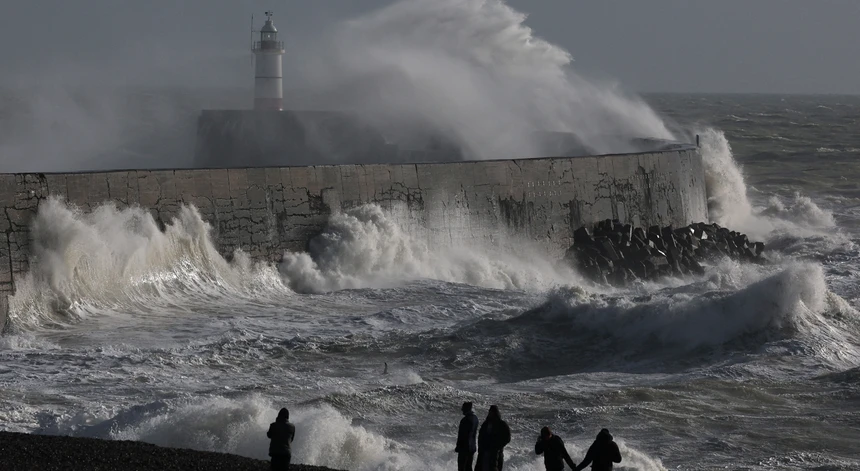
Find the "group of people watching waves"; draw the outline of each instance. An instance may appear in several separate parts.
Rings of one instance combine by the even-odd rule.
[[[455,450],[458,455],[458,471],[501,471],[504,463],[504,448],[511,442],[511,431],[507,422],[502,419],[499,409],[496,405],[490,406],[487,417],[480,425],[471,402],[465,402],[462,406],[463,417],[460,422]],[[572,469],[580,471],[591,465],[593,471],[611,471],[614,463],[621,463],[621,455],[618,447],[607,429],[602,429],[586,454],[585,458],[579,465],[575,465],[566,449],[561,437],[552,433],[549,427],[543,427],[535,447],[535,454],[544,456],[544,463],[547,471],[561,471],[565,469],[565,463]],[[295,426],[289,422],[289,410],[282,407],[275,422],[270,425],[267,436],[271,440],[269,450],[272,470],[289,470],[292,456],[291,445],[295,435]],[[477,452],[477,463],[474,459]]]
[[[460,421],[455,451],[458,455],[458,471],[501,471],[504,463],[504,449],[511,440],[511,429],[501,417],[500,411],[496,405],[490,406],[487,417],[480,426],[471,402],[465,402],[462,406],[463,417]],[[567,450],[561,437],[552,433],[550,427],[543,427],[535,447],[535,454],[544,456],[544,464],[547,471],[561,471],[565,469],[565,462],[572,470],[581,471],[590,465],[593,471],[611,471],[614,463],[621,463],[620,450],[607,429],[602,429],[588,450],[584,459],[579,465],[575,465]],[[473,462],[477,452],[477,463]]]
[[[501,417],[498,407],[494,404],[490,407],[487,417],[478,430],[478,418],[472,410],[472,402],[465,402],[462,407],[464,416],[459,425],[457,444],[455,450],[458,454],[458,471],[468,470],[470,471],[501,470],[504,460],[503,449],[511,441],[511,434],[509,426]],[[473,467],[473,459],[477,451],[477,466]]]

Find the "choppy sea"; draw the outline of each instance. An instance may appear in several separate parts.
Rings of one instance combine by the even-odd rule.
[[[600,428],[609,427],[622,448],[622,469],[860,469],[860,252],[860,96],[653,95],[644,97],[666,120],[698,131],[706,164],[711,219],[767,243],[770,265],[751,265],[725,260],[714,264],[706,275],[612,289],[589,284],[545,254],[516,255],[488,247],[430,247],[395,216],[372,205],[332,216],[318,256],[288,253],[280,266],[262,266],[240,255],[228,262],[218,255],[204,220],[189,207],[162,232],[145,211],[106,206],[87,215],[56,201],[42,206],[35,222],[47,242],[38,247],[38,261],[12,301],[11,333],[0,338],[0,423],[5,430],[132,440],[267,458],[266,428],[282,405],[290,408],[297,430],[293,461],[353,470],[454,469],[453,448],[461,401],[472,400],[481,416],[490,404],[497,404],[514,432],[506,457],[506,470],[542,470],[532,446],[541,426],[552,425],[578,461]]]

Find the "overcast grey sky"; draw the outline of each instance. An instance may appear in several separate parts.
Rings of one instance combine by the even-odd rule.
[[[588,75],[607,76],[636,91],[860,93],[860,0],[508,0],[511,6],[530,15],[526,22],[535,34],[567,49],[574,58],[573,68]],[[335,25],[338,21],[387,4],[392,0],[310,0],[296,1],[218,0],[133,1],[127,0],[6,0],[0,10],[0,81],[27,82],[37,73],[59,74],[68,80],[97,74],[122,78],[134,76],[145,82],[157,77],[172,83],[199,79],[200,74],[210,76],[212,85],[251,85],[247,69],[224,67],[225,59],[244,63],[248,42],[249,15],[273,8],[284,39],[296,41]]]

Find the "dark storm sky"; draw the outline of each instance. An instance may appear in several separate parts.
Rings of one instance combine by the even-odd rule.
[[[588,75],[611,77],[631,89],[641,91],[821,93],[860,93],[860,0],[508,0],[511,6],[530,15],[526,22],[537,35],[563,47],[572,53],[575,69]],[[293,1],[220,0],[156,0],[149,2],[122,0],[8,0],[0,10],[0,82],[26,83],[48,75],[65,81],[107,79],[183,84],[192,81],[207,85],[247,85],[248,69],[224,66],[225,60],[246,64],[250,14],[273,8],[285,40],[299,41],[342,20],[387,4],[392,0],[315,0]]]

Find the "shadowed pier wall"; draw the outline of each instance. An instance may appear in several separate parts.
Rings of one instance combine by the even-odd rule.
[[[309,239],[323,229],[331,213],[371,202],[406,217],[410,230],[419,230],[435,243],[477,240],[493,242],[503,234],[516,234],[543,245],[554,255],[561,255],[571,243],[573,230],[584,224],[608,218],[640,225],[683,225],[708,219],[702,158],[694,146],[673,150],[638,154],[446,163],[333,165],[269,168],[164,170],[137,170],[64,174],[0,174],[0,199],[5,211],[0,217],[0,325],[5,323],[9,295],[14,294],[16,282],[28,271],[31,260],[30,224],[41,204],[51,195],[59,196],[87,211],[107,201],[149,208],[157,221],[168,222],[184,204],[194,204],[211,227],[220,252],[228,256],[239,247],[257,260],[278,261],[284,250],[303,251]]]

